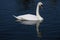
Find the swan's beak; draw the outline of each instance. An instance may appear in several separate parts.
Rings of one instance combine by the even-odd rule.
[[[43,5],[41,5],[40,8],[43,8]]]

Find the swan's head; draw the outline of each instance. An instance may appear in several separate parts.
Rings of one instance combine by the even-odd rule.
[[[42,2],[38,2],[38,5],[41,6],[44,4]]]
[[[39,7],[43,8],[41,7],[43,7],[43,3],[42,2],[38,2]]]

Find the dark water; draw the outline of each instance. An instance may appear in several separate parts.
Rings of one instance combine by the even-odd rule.
[[[60,0],[0,0],[0,40],[60,40]],[[31,13],[31,14],[35,14],[36,4],[40,1],[44,2],[43,3],[43,9],[40,10],[40,13],[41,15],[44,19],[43,23],[41,23],[39,27],[39,31],[41,32],[40,37],[36,36],[39,34],[37,34],[35,25],[24,25],[20,23],[15,21],[15,18],[11,15],[21,15]]]

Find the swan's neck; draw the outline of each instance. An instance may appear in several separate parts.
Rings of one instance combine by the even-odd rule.
[[[36,10],[36,16],[37,16],[40,21],[42,18],[39,13],[39,7],[40,5],[38,3]]]
[[[39,5],[37,5],[36,12],[36,16],[40,16],[39,13]]]

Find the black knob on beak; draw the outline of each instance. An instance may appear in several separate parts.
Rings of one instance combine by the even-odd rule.
[[[38,6],[41,8],[39,9],[43,8],[43,5]]]

